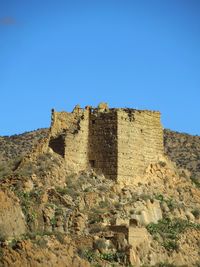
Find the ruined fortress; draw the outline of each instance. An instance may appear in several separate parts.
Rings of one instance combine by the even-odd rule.
[[[78,104],[71,113],[65,112],[57,112],[52,109],[52,118],[50,132],[48,140],[48,146],[55,152],[64,158],[67,165],[71,169],[78,171],[84,170],[90,167],[94,169],[97,173],[103,173],[106,178],[112,179],[118,181],[130,180],[143,175],[149,164],[157,162],[160,155],[164,154],[163,141],[163,129],[160,120],[160,113],[155,111],[139,110],[124,108],[109,108],[107,104],[102,103],[96,108],[87,106],[83,110]]]

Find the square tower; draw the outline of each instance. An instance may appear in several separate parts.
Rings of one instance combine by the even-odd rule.
[[[72,113],[64,112],[52,112],[52,122],[49,139],[49,146],[55,152],[61,155],[64,159],[69,170],[74,171],[80,171],[92,168],[98,173],[103,173],[105,177],[113,180],[131,182],[132,179],[142,178],[145,171],[149,164],[158,162],[160,156],[164,154],[163,137],[163,129],[160,120],[160,113],[152,111],[129,109],[109,109],[106,104],[101,104],[97,108],[87,107],[83,110],[77,105]]]
[[[160,120],[160,113],[152,111],[129,109],[118,109],[117,112],[117,162],[117,180],[122,181],[126,181],[142,177],[145,171],[149,164],[158,162],[160,156],[164,154],[163,135],[163,129]]]

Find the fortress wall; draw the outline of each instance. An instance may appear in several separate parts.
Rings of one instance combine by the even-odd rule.
[[[72,124],[74,118],[74,114],[73,113],[63,112],[57,112],[53,110],[52,111],[51,122],[51,126],[50,130],[51,136],[57,136],[57,135],[62,133],[65,130]]]
[[[115,110],[110,110],[107,112],[101,112],[96,110],[90,114],[89,131],[89,160],[90,164],[96,171],[104,174],[108,178],[112,179],[116,179],[117,175],[117,114]]]
[[[88,168],[88,152],[89,130],[89,111],[87,110],[83,110],[77,114],[74,114],[73,123],[70,128],[66,131],[65,144],[65,157],[66,163],[69,169],[72,169],[77,172]]]
[[[141,178],[149,164],[157,162],[160,155],[163,155],[163,130],[160,121],[160,112],[142,111],[131,109],[110,109],[105,105],[101,105],[94,109],[90,107],[86,107],[86,109],[82,109],[77,105],[72,113],[52,111],[52,121],[49,138],[49,145],[53,150],[64,158],[68,167],[69,171],[79,171],[87,169],[89,166],[99,173],[103,173],[106,177],[114,180],[131,182],[132,179],[136,180]]]
[[[88,153],[89,119],[89,111],[85,109],[86,110],[79,108],[75,108],[72,113],[64,112],[58,112],[52,111],[52,121],[51,128],[50,132],[49,145],[55,152],[59,154],[64,158],[65,158],[66,164],[69,170],[74,171],[78,171],[86,169],[88,166]]]
[[[118,181],[125,181],[135,179],[141,177],[149,164],[152,163],[157,162],[159,155],[163,154],[163,131],[162,126],[160,122],[160,112],[141,111],[130,109],[125,110],[120,109],[117,111],[118,125]]]

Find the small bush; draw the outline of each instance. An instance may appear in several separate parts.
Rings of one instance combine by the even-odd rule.
[[[102,208],[107,208],[111,205],[110,204],[106,199],[105,201],[102,201],[99,203],[99,207]]]
[[[179,238],[179,234],[184,232],[187,228],[191,228],[200,229],[200,224],[198,224],[192,223],[186,220],[180,219],[180,218],[172,220],[169,218],[164,218],[166,219],[159,220],[157,224],[153,223],[150,223],[147,227],[147,229],[153,237],[160,235],[164,241],[162,245],[168,250],[174,250],[178,249],[178,245],[177,242]]]
[[[3,179],[12,174],[12,170],[14,166],[14,165],[13,161],[9,160],[11,161],[1,162],[0,163],[0,180]]]
[[[85,259],[89,261],[91,263],[97,260],[95,259],[97,258],[95,252],[92,250],[79,250],[78,253],[80,257]]]
[[[191,181],[195,184],[197,188],[200,188],[200,179],[199,179],[196,177],[191,177],[191,179],[190,177]]]
[[[159,165],[162,167],[165,167],[166,166],[166,162],[162,161],[159,161]]]
[[[123,262],[125,258],[126,254],[125,256],[125,253],[117,252],[115,253],[104,253],[100,254],[100,259],[101,259],[111,262]]]
[[[179,247],[176,241],[172,240],[167,240],[167,241],[163,243],[163,245],[165,248],[166,249],[169,251],[178,250],[179,248]]]
[[[200,209],[195,209],[192,211],[191,212],[194,216],[197,220],[198,219],[200,218]]]
[[[38,218],[38,214],[36,210],[35,211],[35,206],[36,204],[40,204],[41,199],[40,198],[42,193],[43,192],[38,189],[36,189],[29,192],[15,190],[15,192],[18,197],[19,198],[21,207],[26,219],[26,221],[29,227],[32,227],[32,225]]]
[[[125,253],[105,253],[97,254],[92,250],[80,250],[78,253],[80,257],[87,259],[90,263],[94,263],[99,259],[111,262],[112,263],[116,262],[120,262],[124,260],[125,256]]]
[[[177,203],[171,198],[166,199],[162,194],[159,194],[155,196],[155,199],[159,200],[161,203],[164,202],[165,202],[170,210],[171,211],[172,211],[177,207]]]

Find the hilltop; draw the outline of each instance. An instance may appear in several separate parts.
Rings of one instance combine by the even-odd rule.
[[[86,125],[80,110],[73,118],[70,130],[63,124],[52,124],[50,129],[41,129],[19,135],[0,137],[0,175],[1,183],[0,198],[1,202],[0,219],[0,266],[71,266],[75,267],[104,266],[199,266],[200,262],[199,240],[200,236],[200,197],[199,180],[200,137],[183,134],[168,130],[164,130],[163,138],[164,142],[164,153],[157,158],[151,155],[150,150],[140,149],[154,160],[145,169],[139,179],[130,179],[121,181],[121,176],[113,179],[107,178],[108,173],[99,173],[95,165],[81,170],[69,169],[68,162],[68,151],[59,150],[64,144],[62,140],[75,135],[84,133],[82,126]],[[145,113],[132,110],[120,110],[120,116],[126,125],[135,123],[141,127],[137,122],[143,115],[148,117],[148,126],[152,122],[151,118],[157,120],[158,113]],[[142,128],[141,134],[146,137],[144,131],[149,131],[153,137],[156,131],[151,132],[148,128]],[[95,119],[105,115],[94,109]],[[91,123],[97,127],[99,122],[92,119]],[[115,124],[115,119],[112,110],[111,114]],[[115,135],[115,127],[110,130]],[[55,115],[63,117],[63,113]],[[105,118],[110,120],[110,114]]]

